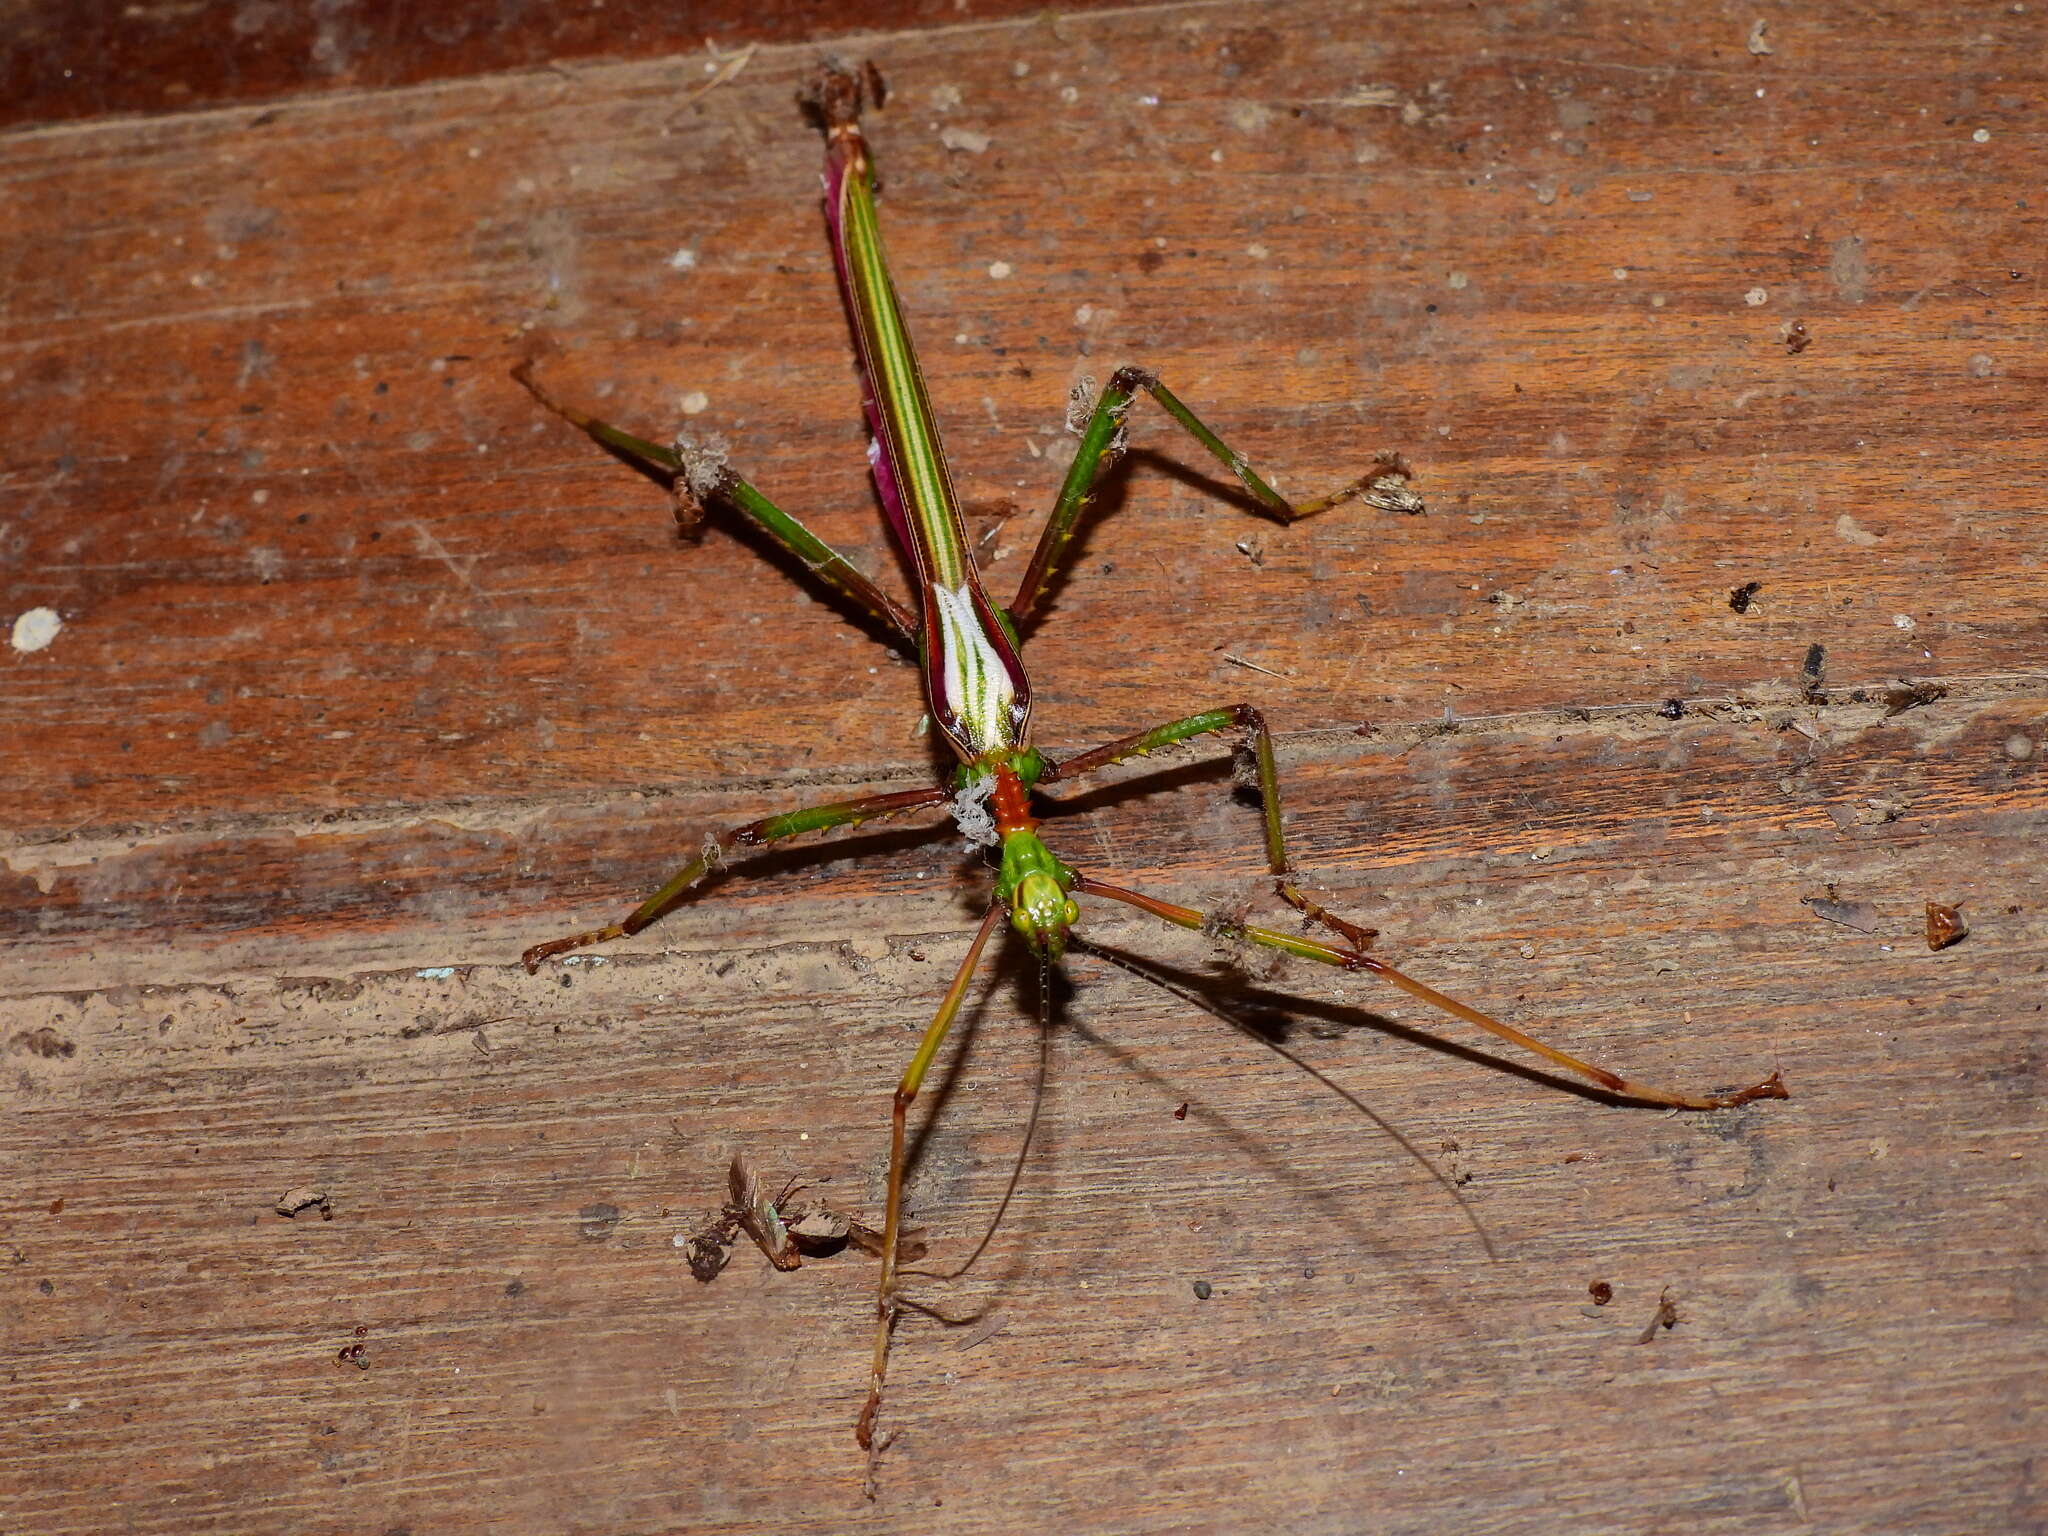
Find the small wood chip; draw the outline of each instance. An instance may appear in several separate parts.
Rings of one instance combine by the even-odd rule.
[[[323,1190],[312,1187],[294,1187],[280,1197],[274,1207],[277,1213],[288,1218],[296,1218],[301,1212],[315,1208],[319,1210],[323,1219],[332,1219],[331,1197]]]

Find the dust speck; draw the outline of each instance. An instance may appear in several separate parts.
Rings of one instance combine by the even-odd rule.
[[[1869,547],[1878,543],[1880,536],[1865,529],[1850,515],[1845,513],[1837,517],[1834,527],[1837,536],[1847,543],[1861,547]]]
[[[1828,277],[1840,298],[1847,302],[1861,304],[1867,296],[1871,273],[1862,238],[1853,235],[1842,238],[1833,248],[1828,266]]]
[[[16,651],[26,653],[43,650],[52,643],[63,626],[62,618],[55,610],[45,607],[37,607],[20,614],[13,623],[11,633],[11,644]]]

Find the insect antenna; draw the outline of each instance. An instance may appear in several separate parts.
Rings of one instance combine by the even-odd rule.
[[[1266,1032],[1241,1019],[1213,999],[1158,972],[1142,960],[1096,945],[1076,934],[1069,936],[1068,949],[1083,951],[1211,1014],[1277,1055],[1361,1114],[1413,1161],[1450,1197],[1474,1232],[1489,1259],[1500,1257],[1480,1218],[1457,1184],[1399,1128],[1344,1086]]]
[[[1038,1061],[1029,1117],[1003,1195],[983,1235],[964,1261],[949,1271],[906,1268],[900,1272],[943,1281],[961,1279],[983,1255],[999,1229],[1018,1187],[1040,1118],[1049,1072],[1049,1047],[1052,1023],[1052,967],[1043,957],[1039,958],[1037,981]]]

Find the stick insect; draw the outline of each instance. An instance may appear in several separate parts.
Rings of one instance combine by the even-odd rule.
[[[1121,367],[1081,417],[1080,443],[1016,595],[1005,608],[990,599],[968,541],[926,387],[883,252],[872,162],[859,122],[865,96],[863,76],[835,63],[821,68],[807,100],[827,143],[824,204],[842,297],[857,348],[875,489],[893,535],[916,579],[916,610],[904,606],[728,466],[722,456],[682,442],[672,449],[644,440],[552,398],[522,363],[514,374],[546,407],[617,455],[673,483],[678,521],[693,535],[714,502],[748,519],[918,655],[930,719],[959,764],[935,786],[804,807],[721,830],[660,888],[617,922],[531,947],[522,958],[530,973],[554,956],[637,933],[662,917],[735,853],[805,834],[921,811],[949,810],[961,833],[987,849],[996,870],[990,904],[894,1092],[881,1261],[868,1391],[855,1436],[873,1454],[898,1299],[907,1117],[996,931],[1006,920],[1044,969],[1059,963],[1086,899],[1129,906],[1173,925],[1381,979],[1421,1001],[1587,1080],[1614,1098],[1700,1111],[1787,1096],[1778,1075],[1730,1094],[1685,1094],[1631,1079],[1570,1055],[1411,977],[1366,951],[1373,935],[1326,910],[1298,888],[1283,832],[1273,739],[1261,711],[1245,701],[1201,711],[1055,761],[1030,744],[1031,690],[1021,658],[1023,631],[1039,614],[1096,485],[1125,449],[1127,413],[1144,393],[1236,478],[1256,506],[1285,523],[1355,501],[1384,510],[1419,510],[1404,464],[1388,455],[1333,495],[1297,502],[1281,496],[1146,368]],[[1121,887],[1060,859],[1039,836],[1032,793],[1177,744],[1212,736],[1235,737],[1247,757],[1262,809],[1265,858],[1276,895],[1328,938],[1258,926]]]

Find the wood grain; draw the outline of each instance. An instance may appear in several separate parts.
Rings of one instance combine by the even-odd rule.
[[[765,46],[735,80],[692,100],[704,56],[472,77],[0,137],[0,395],[8,410],[1,619],[53,609],[55,640],[0,660],[0,1039],[6,1047],[1,1528],[162,1531],[2011,1531],[2043,1528],[2042,837],[2048,828],[2040,23],[2033,11],[1772,13],[1756,54],[1747,10],[1160,6],[873,38],[897,94],[874,126],[892,251],[997,586],[1016,579],[1063,462],[1068,387],[1142,361],[1287,488],[1321,489],[1386,447],[1416,464],[1426,517],[1340,512],[1282,529],[1230,502],[1156,414],[1029,651],[1048,750],[1247,697],[1279,728],[1291,835],[1314,886],[1418,975],[1598,1060],[1689,1089],[1784,1071],[1795,1098],[1707,1118],[1624,1110],[1529,1071],[1358,979],[1231,971],[1202,939],[1091,910],[1083,932],[1176,988],[1077,954],[1048,1044],[1041,1125],[1016,1206],[971,1280],[932,1295],[981,1325],[904,1324],[877,1503],[852,1442],[874,1269],[849,1256],[778,1275],[745,1248],[713,1285],[691,1281],[676,1241],[718,1204],[732,1148],[848,1207],[877,1206],[890,1086],[964,946],[985,884],[955,837],[906,823],[767,857],[602,961],[525,977],[520,948],[622,910],[716,825],[933,771],[912,669],[729,529],[681,547],[659,491],[534,410],[506,371],[532,355],[554,388],[642,431],[722,433],[754,481],[891,582],[815,197],[818,148],[791,105],[810,51]],[[1090,872],[1206,906],[1260,901],[1257,825],[1218,754],[1194,752],[1061,794],[1048,835]],[[970,1249],[1005,1182],[1037,1078],[1031,977],[1012,959],[992,976],[930,1123],[911,1196],[943,1259]],[[1342,1098],[1264,1049],[1275,1036],[1438,1161],[1487,1235]],[[1925,901],[1962,902],[1973,933],[1938,954],[1919,935]],[[1865,931],[1822,920],[1808,901],[1858,904]],[[1667,1292],[1679,1322],[1638,1344]],[[1939,685],[1894,713],[1900,677]]]

